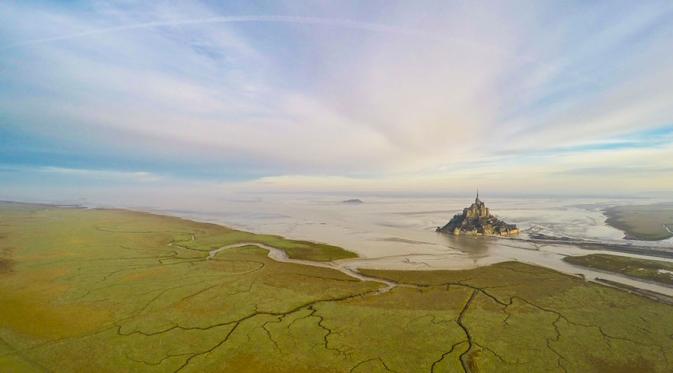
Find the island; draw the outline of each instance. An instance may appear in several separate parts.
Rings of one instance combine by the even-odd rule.
[[[496,218],[479,198],[479,193],[477,192],[475,201],[470,207],[463,209],[462,214],[456,214],[446,225],[437,228],[437,232],[445,233],[455,235],[459,235],[463,234],[472,235],[507,236],[518,235],[519,231],[516,225],[506,223]]]
[[[341,202],[344,204],[360,204],[365,203],[360,199],[354,198],[356,199],[348,199]]]

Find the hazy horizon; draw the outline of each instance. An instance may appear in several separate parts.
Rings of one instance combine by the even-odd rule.
[[[471,195],[476,187],[493,196],[550,195],[614,197],[619,196],[673,196],[673,30],[671,1],[629,2],[567,2],[545,3],[519,1],[479,3],[449,2],[226,2],[93,2],[7,1],[0,5],[0,199],[53,201],[151,195],[209,195],[251,193],[306,193],[452,195]]]

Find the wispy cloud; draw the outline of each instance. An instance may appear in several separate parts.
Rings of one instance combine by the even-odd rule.
[[[138,182],[152,182],[161,180],[161,177],[153,173],[142,171],[120,171],[102,170],[80,169],[57,167],[43,167],[33,170],[42,173],[69,176],[74,176],[79,178],[123,181],[131,183]]]
[[[446,42],[447,38],[439,38],[434,33],[376,23],[351,20],[315,17],[272,15],[259,15],[257,16],[226,16],[191,19],[179,19],[147,22],[94,29],[80,32],[61,35],[21,41],[6,46],[0,49],[10,49],[73,39],[144,29],[151,29],[168,26],[187,26],[226,23],[284,23],[304,25],[316,25],[333,26],[375,32],[397,34],[424,38],[438,42]],[[470,42],[456,39],[451,41],[462,43]]]
[[[603,182],[587,183],[591,171],[647,163],[641,175],[651,175],[649,182],[659,188],[673,187],[663,172],[670,152],[673,105],[672,27],[673,5],[669,2],[603,4],[578,2],[516,6],[495,1],[491,5],[395,2],[383,8],[369,9],[346,2],[297,6],[291,2],[263,6],[160,2],[129,4],[99,1],[89,5],[1,2],[2,23],[0,28],[0,163],[26,165],[64,176],[128,178],[142,182],[162,175],[213,180],[245,179],[255,185],[324,188],[414,188],[417,179],[436,189],[471,183],[476,176],[504,186],[506,174],[529,188],[524,175],[535,175],[541,185],[558,183],[558,174],[573,175],[567,181],[597,187]],[[128,169],[146,170],[134,176]]]

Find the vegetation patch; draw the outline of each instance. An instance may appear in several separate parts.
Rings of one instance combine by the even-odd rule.
[[[664,324],[673,318],[669,306],[553,271],[520,263],[509,262],[467,271],[400,271],[362,270],[366,274],[396,281],[405,286],[442,287],[448,289],[463,288],[472,289],[473,298],[464,304],[461,315],[456,321],[464,330],[467,343],[449,346],[447,353],[453,354],[458,347],[460,351],[459,359],[463,371],[514,372],[543,371],[578,372],[602,372],[629,371],[635,362],[643,362],[652,371],[669,371],[673,360],[671,326]],[[608,365],[598,362],[609,361]],[[643,329],[652,327],[664,329]],[[447,369],[441,371],[461,371]]]
[[[0,273],[12,271],[14,263],[13,260],[6,258],[0,258]]]
[[[652,281],[668,285],[673,285],[673,263],[664,261],[636,258],[605,254],[593,254],[584,256],[569,256],[564,258],[564,261],[573,264],[621,274],[631,277]]]
[[[294,240],[289,240],[278,236],[259,235],[255,242],[262,243],[285,251],[289,258],[294,259],[317,261],[332,261],[341,259],[356,258],[357,254],[343,249],[339,247],[322,243],[317,243],[308,241]]]
[[[330,268],[275,262],[255,242],[281,248],[294,246],[297,242],[173,218],[118,210],[84,210],[13,204],[0,206],[0,250],[12,248],[13,271],[0,273],[0,370],[12,372],[77,372],[86,371],[109,372],[393,372],[526,372],[530,371],[585,372],[630,371],[637,365],[653,372],[670,372],[673,367],[673,311],[670,306],[542,268],[519,263],[506,263],[465,271],[397,271],[361,270],[373,281],[360,281]],[[319,244],[306,243],[302,250],[311,257],[327,258],[334,254]],[[210,258],[208,250],[239,243]],[[390,289],[375,279],[384,278],[397,283]]]

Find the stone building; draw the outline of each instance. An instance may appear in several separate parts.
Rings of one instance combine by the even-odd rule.
[[[489,209],[485,205],[479,198],[478,191],[474,202],[470,207],[464,208],[463,212],[463,216],[469,219],[479,219],[488,218],[490,215]]]
[[[484,235],[507,236],[517,235],[519,231],[515,224],[508,224],[498,219],[494,216],[490,214],[490,211],[480,199],[477,191],[475,202],[469,207],[463,209],[463,213],[455,215],[445,226],[436,228],[438,232],[456,235],[466,234],[471,235]]]

